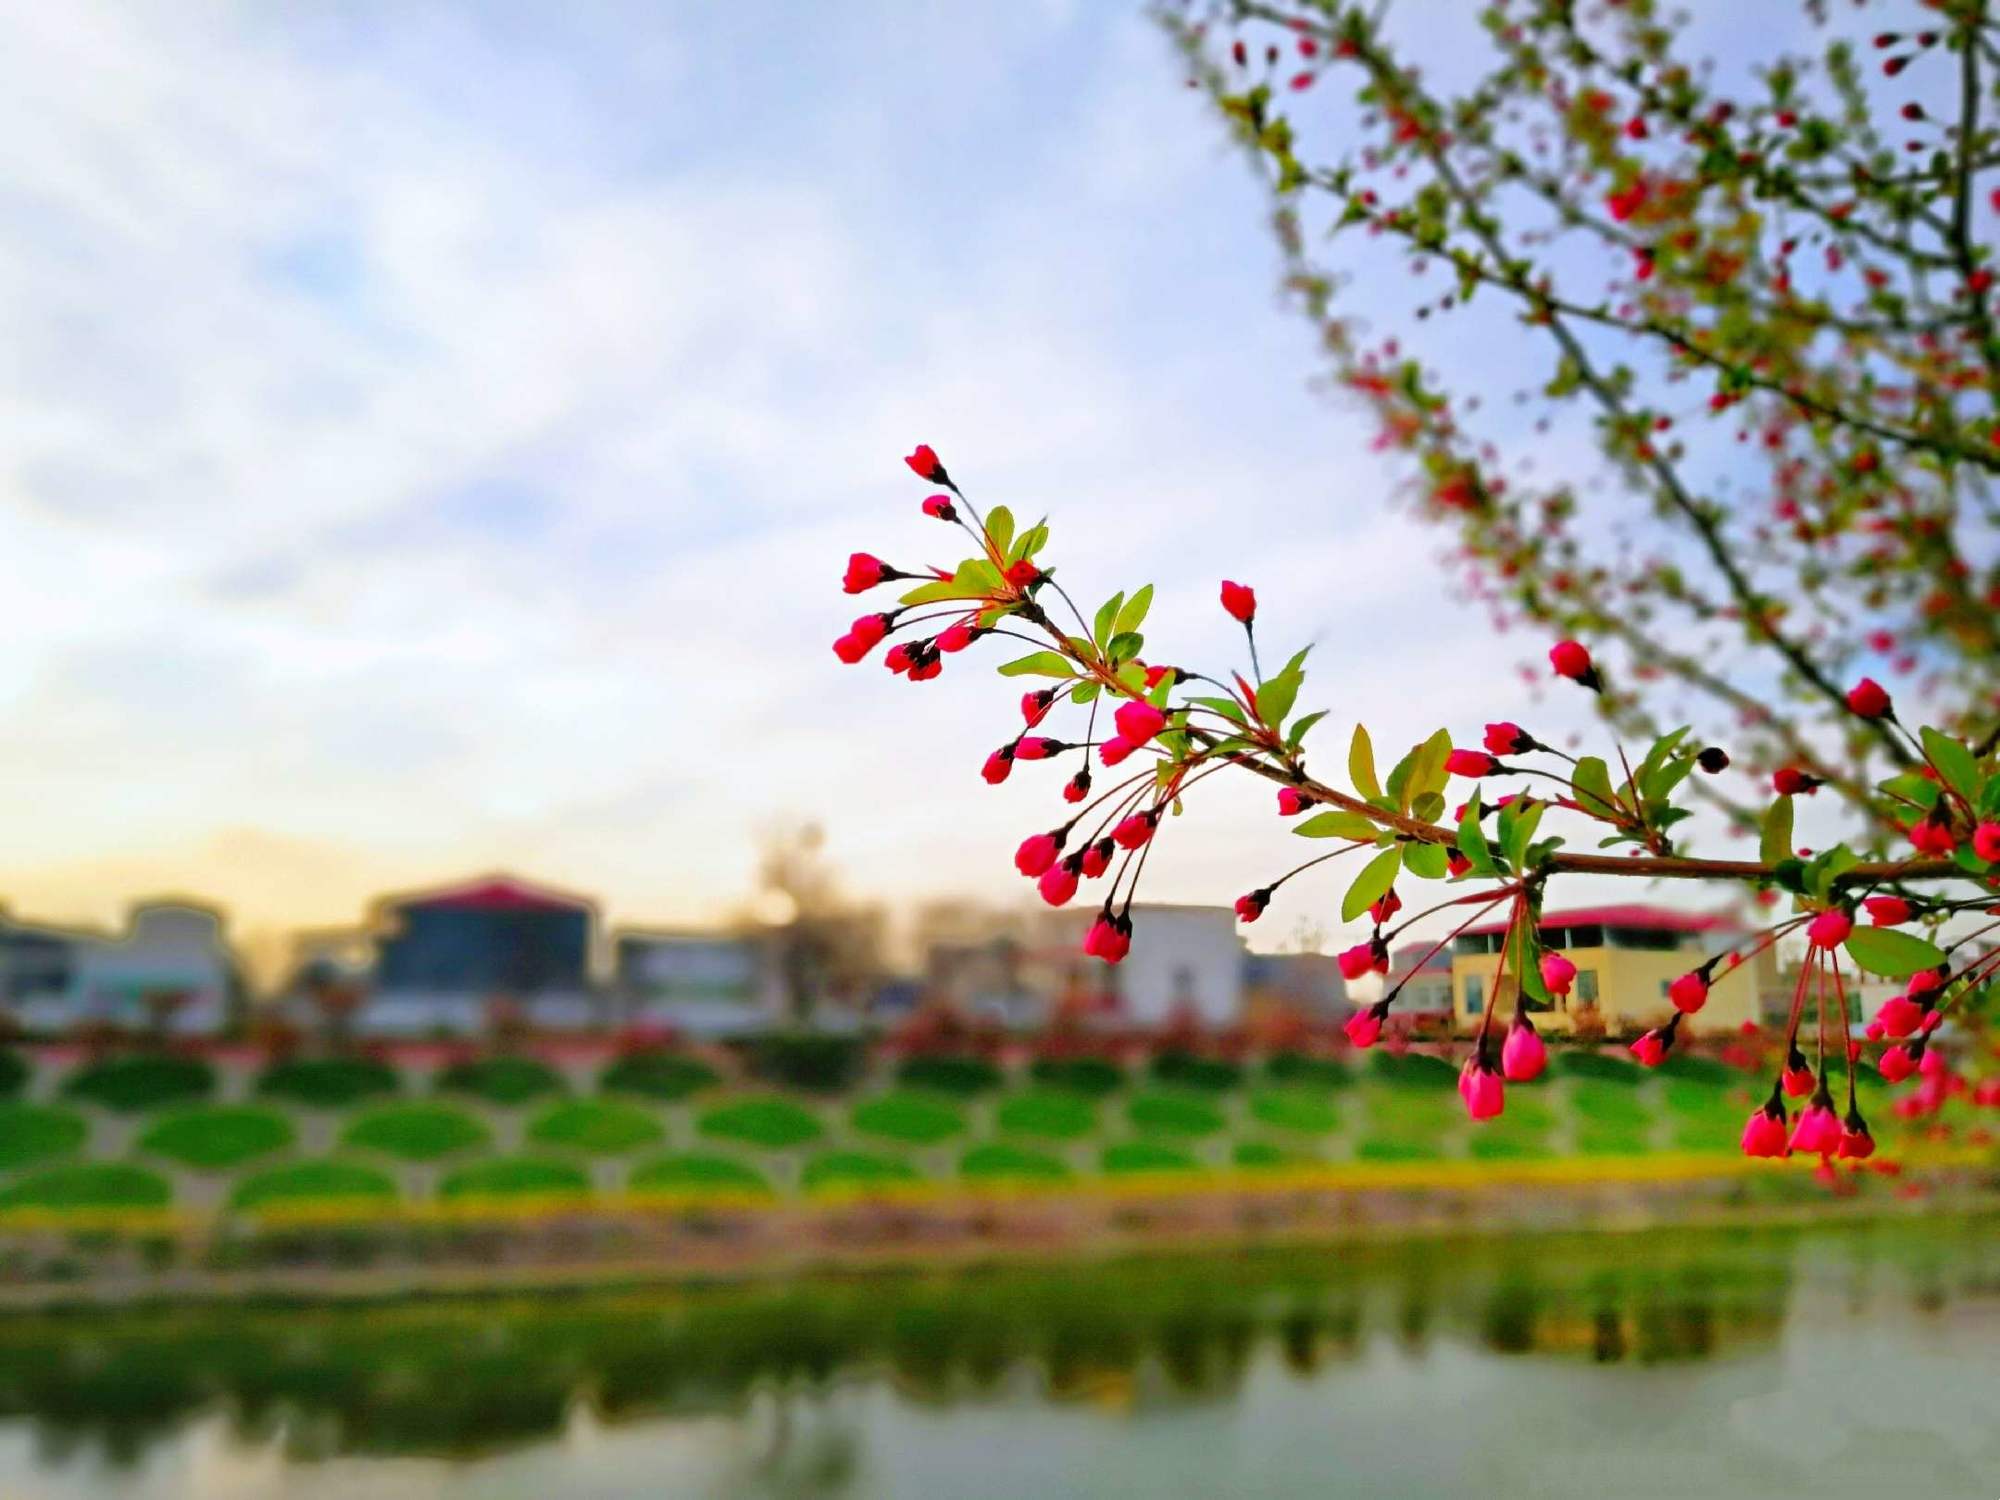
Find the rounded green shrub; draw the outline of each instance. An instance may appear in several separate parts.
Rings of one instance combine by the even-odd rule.
[[[1002,1069],[986,1058],[970,1055],[923,1055],[904,1058],[898,1069],[898,1080],[905,1085],[965,1097],[985,1092],[999,1087],[1003,1081]]]
[[[1399,1055],[1378,1047],[1370,1052],[1367,1068],[1368,1077],[1380,1083],[1420,1090],[1433,1090],[1454,1087],[1458,1074],[1458,1067],[1447,1059],[1430,1054],[1411,1051]]]
[[[1055,1087],[1030,1088],[1003,1099],[996,1110],[997,1124],[1002,1131],[1056,1140],[1075,1140],[1090,1134],[1098,1124],[1098,1109],[1092,1097]]]
[[[1237,1143],[1231,1152],[1234,1165],[1243,1168],[1269,1168],[1309,1163],[1317,1159],[1308,1153],[1263,1140],[1250,1140]]]
[[[1128,1103],[1127,1116],[1133,1126],[1141,1131],[1191,1137],[1212,1134],[1223,1129],[1225,1122],[1220,1110],[1207,1099],[1195,1094],[1156,1090],[1137,1094]]]
[[[216,1170],[232,1168],[291,1146],[296,1138],[291,1121],[276,1111],[261,1106],[208,1106],[179,1112],[159,1120],[139,1137],[138,1149],[197,1169]]]
[[[32,1066],[19,1053],[9,1050],[0,1050],[0,1100],[11,1099],[19,1095],[25,1088],[32,1075]]]
[[[1552,1050],[1552,1071],[1560,1076],[1634,1086],[1643,1081],[1649,1072],[1637,1064],[1593,1049],[1577,1047],[1557,1047]]]
[[[1442,1145],[1436,1140],[1412,1137],[1372,1135],[1361,1140],[1356,1147],[1356,1158],[1363,1161],[1402,1162],[1440,1160],[1445,1154]]]
[[[819,1138],[824,1129],[817,1117],[794,1102],[780,1098],[752,1098],[733,1100],[710,1109],[700,1116],[697,1128],[702,1134],[772,1149],[793,1147]]]
[[[710,1065],[698,1058],[667,1051],[643,1051],[629,1053],[617,1059],[604,1070],[598,1084],[603,1092],[630,1094],[670,1102],[683,1099],[719,1083],[719,1076]]]
[[[960,1175],[969,1180],[1059,1181],[1072,1175],[1067,1164],[1053,1156],[1004,1143],[990,1143],[976,1146],[965,1152],[960,1162]]]
[[[1313,1134],[1325,1134],[1339,1129],[1340,1117],[1337,1107],[1320,1092],[1294,1087],[1258,1089],[1251,1096],[1248,1109],[1252,1118],[1263,1124],[1285,1130]]]
[[[861,1101],[854,1106],[851,1117],[854,1128],[862,1133],[917,1145],[933,1144],[963,1132],[965,1125],[964,1115],[950,1103],[917,1092],[902,1090]]]
[[[659,1142],[664,1133],[657,1119],[638,1106],[616,1100],[576,1100],[554,1104],[529,1123],[526,1134],[533,1144],[602,1155],[619,1154]]]
[[[440,1091],[467,1094],[500,1106],[515,1106],[546,1095],[565,1091],[562,1079],[551,1067],[537,1060],[521,1057],[493,1057],[457,1063],[441,1071],[434,1086]]]
[[[257,1079],[256,1090],[259,1094],[313,1108],[342,1109],[368,1099],[399,1093],[400,1081],[394,1069],[384,1062],[362,1058],[331,1057],[295,1059],[273,1064]]]
[[[1140,1140],[1115,1143],[1105,1148],[1101,1158],[1103,1171],[1116,1175],[1158,1172],[1197,1171],[1200,1167],[1193,1156],[1182,1150],[1156,1142]]]
[[[1571,1109],[1582,1121],[1641,1129],[1650,1117],[1647,1106],[1632,1089],[1622,1084],[1590,1077],[1581,1079],[1570,1086],[1569,1099]]]
[[[46,1167],[0,1189],[0,1210],[19,1209],[84,1212],[126,1208],[163,1208],[171,1201],[171,1186],[159,1173],[133,1164],[113,1162],[81,1162]]]
[[[133,1112],[204,1099],[213,1093],[216,1081],[214,1068],[200,1059],[160,1055],[139,1055],[110,1058],[84,1067],[63,1081],[63,1094],[121,1112]]]
[[[864,1037],[810,1032],[773,1033],[757,1039],[752,1052],[752,1065],[756,1076],[781,1086],[811,1092],[838,1092],[854,1082],[866,1061],[868,1042]]]
[[[719,1154],[682,1153],[645,1162],[634,1168],[627,1183],[632,1192],[686,1192],[719,1191],[768,1193],[771,1187],[764,1176],[749,1165]]]
[[[583,1196],[589,1192],[589,1179],[583,1168],[569,1162],[533,1157],[506,1157],[472,1163],[454,1170],[439,1184],[439,1195],[444,1201],[533,1196]]]
[[[918,1181],[921,1175],[909,1163],[895,1158],[856,1152],[829,1152],[816,1157],[807,1163],[802,1174],[802,1184],[808,1191],[840,1187],[871,1186]]]
[[[36,1165],[74,1153],[86,1143],[89,1125],[82,1116],[65,1109],[27,1104],[0,1105],[0,1171]]]
[[[1354,1083],[1354,1070],[1342,1061],[1287,1050],[1273,1055],[1265,1066],[1265,1073],[1273,1082],[1331,1088],[1342,1088]]]
[[[350,1122],[340,1137],[342,1146],[380,1153],[413,1162],[429,1162],[491,1145],[491,1133],[485,1123],[458,1107],[436,1103],[414,1102],[376,1107]]]
[[[274,1204],[322,1202],[326,1203],[391,1202],[397,1197],[395,1183],[385,1174],[371,1167],[331,1160],[311,1160],[275,1167],[252,1174],[239,1181],[230,1201],[237,1209],[251,1209]]]
[[[1162,1053],[1154,1059],[1151,1068],[1152,1076],[1158,1081],[1178,1087],[1217,1092],[1233,1088],[1241,1084],[1243,1071],[1240,1065],[1227,1060],[1205,1057],[1184,1051],[1172,1050]]]
[[[1102,1097],[1122,1087],[1127,1079],[1124,1071],[1115,1063],[1101,1058],[1043,1058],[1035,1060],[1031,1066],[1031,1076],[1035,1082],[1094,1097]]]

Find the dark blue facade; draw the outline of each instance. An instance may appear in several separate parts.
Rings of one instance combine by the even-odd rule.
[[[377,983],[382,989],[513,994],[581,990],[587,986],[590,913],[584,909],[485,908],[451,905],[415,905],[402,909],[397,931],[381,944]]]

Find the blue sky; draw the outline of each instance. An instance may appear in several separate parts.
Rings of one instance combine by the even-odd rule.
[[[975,499],[1053,518],[1052,561],[1091,599],[1154,580],[1157,653],[1214,665],[1234,648],[1214,590],[1223,575],[1256,584],[1270,642],[1339,641],[1304,698],[1330,709],[1323,763],[1362,715],[1385,748],[1521,710],[1517,669],[1547,642],[1500,636],[1445,588],[1437,537],[1398,517],[1361,420],[1311,391],[1311,331],[1279,307],[1258,191],[1183,78],[1164,37],[1130,6],[219,6],[30,7],[0,50],[0,119],[13,163],[0,190],[0,297],[11,338],[0,372],[0,547],[13,630],[0,666],[0,777],[9,806],[0,888],[20,910],[95,917],[160,886],[225,897],[251,925],[349,919],[369,891],[501,864],[604,895],[614,918],[685,922],[723,915],[747,891],[758,829],[785,813],[818,817],[856,890],[1017,895],[1012,846],[1055,819],[1057,772],[985,789],[977,767],[1015,722],[993,655],[916,689],[827,649],[857,609],[837,586],[849,550],[917,561],[935,535],[899,455],[933,442]],[[1228,901],[1292,857],[1262,787],[1198,806],[1148,868],[1156,898]],[[1332,921],[1330,884],[1270,919]]]

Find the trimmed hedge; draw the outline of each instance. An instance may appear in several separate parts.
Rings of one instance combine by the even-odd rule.
[[[755,1075],[775,1084],[808,1092],[834,1093],[850,1085],[860,1074],[867,1058],[868,1042],[864,1037],[800,1032],[796,1033],[773,1033],[757,1039],[752,1051],[752,1068]]]
[[[350,1122],[341,1136],[342,1146],[383,1153],[405,1161],[429,1162],[466,1151],[490,1146],[492,1134],[484,1122],[456,1106],[433,1103],[414,1102],[379,1107]]]
[[[577,1100],[556,1104],[537,1116],[527,1127],[527,1137],[533,1144],[601,1155],[618,1154],[660,1142],[664,1133],[658,1120],[639,1106],[615,1100]]]
[[[1133,1126],[1138,1130],[1184,1136],[1203,1136],[1221,1131],[1225,1124],[1222,1113],[1207,1099],[1195,1094],[1162,1091],[1140,1093],[1128,1102],[1127,1116]]]
[[[670,1102],[682,1100],[719,1083],[720,1079],[715,1070],[700,1059],[677,1053],[651,1051],[628,1053],[610,1064],[599,1077],[599,1087],[603,1092],[631,1094]]]
[[[1002,1070],[990,1060],[979,1056],[926,1055],[905,1058],[898,1068],[898,1080],[903,1084],[964,1097],[968,1097],[998,1088],[1004,1081]]]
[[[216,1085],[215,1070],[206,1062],[193,1058],[143,1055],[117,1057],[86,1066],[63,1081],[62,1092],[67,1096],[88,1101],[121,1112],[136,1112],[171,1104],[190,1102],[210,1097]]]
[[[470,1094],[497,1105],[514,1106],[548,1094],[563,1092],[565,1087],[560,1075],[544,1063],[524,1057],[495,1057],[457,1063],[440,1072],[435,1085],[439,1091]]]
[[[1167,1051],[1156,1057],[1151,1066],[1152,1076],[1159,1081],[1181,1087],[1217,1092],[1235,1088],[1242,1083],[1243,1071],[1239,1064],[1225,1060],[1204,1057],[1183,1051]]]
[[[150,1169],[120,1162],[80,1162],[45,1168],[0,1189],[0,1209],[34,1209],[54,1211],[85,1211],[126,1208],[164,1208],[171,1200],[171,1189],[166,1179]]]
[[[975,1146],[965,1153],[960,1162],[960,1176],[973,1180],[1055,1181],[1066,1179],[1072,1174],[1066,1163],[1056,1157],[1003,1143]]]
[[[1571,1078],[1597,1080],[1634,1087],[1644,1080],[1648,1071],[1638,1065],[1598,1051],[1566,1047],[1552,1049],[1552,1068],[1557,1074]]]
[[[780,1098],[743,1098],[712,1108],[699,1118],[697,1127],[701,1134],[735,1140],[770,1149],[782,1149],[818,1139],[823,1133],[823,1127],[818,1118],[792,1101]]]
[[[29,1104],[0,1105],[0,1171],[36,1165],[70,1154],[85,1145],[89,1133],[88,1123],[82,1116],[65,1109]]]
[[[1253,1093],[1248,1104],[1251,1117],[1262,1124],[1293,1132],[1323,1134],[1337,1130],[1340,1122],[1339,1110],[1322,1093],[1296,1088],[1263,1088]]]
[[[1031,1076],[1036,1082],[1094,1097],[1102,1097],[1116,1091],[1127,1082],[1125,1072],[1115,1063],[1100,1058],[1044,1058],[1035,1060],[1031,1066]]]
[[[332,1160],[314,1160],[285,1165],[258,1172],[239,1181],[230,1201],[236,1209],[250,1209],[271,1204],[317,1202],[391,1202],[398,1196],[395,1184],[388,1175],[372,1167]]]
[[[337,1109],[349,1107],[363,1100],[400,1093],[401,1082],[395,1070],[384,1062],[361,1058],[310,1058],[290,1060],[272,1065],[257,1079],[256,1092],[262,1096],[281,1098],[306,1107]]]
[[[1335,1059],[1318,1057],[1296,1052],[1280,1052],[1269,1059],[1264,1070],[1273,1082],[1335,1088],[1351,1087],[1355,1080],[1354,1070],[1345,1063]]]
[[[708,1190],[771,1192],[770,1184],[764,1176],[749,1165],[719,1154],[684,1153],[645,1162],[634,1168],[628,1180],[629,1190],[636,1192],[694,1192]]]
[[[229,1169],[293,1145],[297,1135],[290,1120],[274,1110],[255,1106],[239,1105],[198,1108],[171,1115],[152,1125],[137,1141],[138,1150],[167,1157],[188,1167],[207,1170]]]
[[[1426,1053],[1410,1052],[1398,1055],[1377,1047],[1371,1051],[1368,1064],[1368,1074],[1374,1080],[1399,1087],[1427,1090],[1455,1087],[1459,1069],[1457,1065],[1441,1057]]]
[[[802,1185],[809,1191],[830,1188],[878,1185],[919,1181],[921,1176],[914,1167],[900,1159],[857,1152],[829,1152],[807,1162],[802,1174]]]
[[[452,1171],[439,1186],[439,1198],[447,1200],[553,1195],[584,1196],[589,1192],[589,1179],[584,1169],[570,1162],[534,1157],[504,1157],[470,1164]]]
[[[862,1133],[917,1145],[931,1145],[964,1131],[966,1123],[962,1112],[951,1104],[913,1091],[897,1091],[861,1101],[854,1106],[850,1118],[855,1129]]]
[[[1101,1158],[1103,1170],[1111,1175],[1199,1170],[1199,1165],[1193,1156],[1184,1151],[1152,1141],[1141,1140],[1115,1143],[1105,1148]]]
[[[1442,1145],[1434,1139],[1421,1139],[1396,1136],[1369,1136],[1360,1141],[1356,1149],[1356,1158],[1365,1161],[1396,1162],[1427,1161],[1442,1159],[1445,1155]]]
[[[1076,1140],[1088,1135],[1098,1127],[1098,1108],[1092,1097],[1055,1087],[1030,1088],[1001,1100],[995,1113],[999,1129],[1010,1133],[1060,1140]]]

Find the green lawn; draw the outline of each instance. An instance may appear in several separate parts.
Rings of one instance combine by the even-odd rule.
[[[802,1184],[808,1191],[828,1188],[879,1185],[921,1180],[921,1174],[909,1163],[896,1158],[851,1151],[823,1153],[807,1163],[802,1174]]]
[[[490,1147],[492,1137],[486,1124],[457,1106],[414,1102],[381,1106],[364,1113],[347,1125],[341,1136],[342,1146],[381,1153],[411,1162],[431,1162],[464,1152]]]
[[[1117,1175],[1157,1172],[1199,1170],[1199,1163],[1188,1152],[1154,1141],[1128,1141],[1115,1143],[1105,1148],[1101,1158],[1103,1170],[1108,1174]]]
[[[565,1091],[561,1077],[547,1065],[533,1059],[518,1057],[493,1057],[455,1064],[439,1073],[436,1086],[439,1091],[467,1093],[501,1106],[518,1105],[542,1096]]]
[[[960,1161],[960,1175],[969,1180],[1059,1181],[1071,1176],[1067,1163],[1054,1156],[1004,1143],[991,1143],[973,1147],[965,1152]]]
[[[1178,1087],[1218,1092],[1237,1087],[1242,1081],[1243,1071],[1240,1065],[1226,1060],[1199,1056],[1183,1052],[1166,1052],[1154,1059],[1150,1071],[1155,1080]]]
[[[205,1170],[230,1169],[293,1145],[297,1136],[290,1120],[276,1110],[247,1104],[193,1108],[162,1118],[143,1133],[137,1142],[140,1151],[168,1158],[189,1167]]]
[[[1000,1100],[995,1117],[1001,1130],[1017,1134],[1064,1141],[1080,1139],[1095,1131],[1098,1121],[1098,1110],[1093,1098],[1058,1087],[1032,1087]]]
[[[84,1211],[129,1208],[164,1208],[172,1199],[168,1181],[158,1173],[136,1165],[116,1162],[83,1162],[46,1167],[0,1189],[0,1209],[34,1209],[56,1211]]]
[[[215,1089],[215,1072],[208,1063],[192,1058],[147,1055],[116,1057],[86,1066],[63,1081],[63,1094],[121,1112],[135,1112],[208,1098]]]
[[[595,1099],[570,1101],[553,1105],[529,1122],[527,1137],[534,1144],[603,1155],[619,1154],[658,1143],[665,1134],[658,1120],[643,1108],[622,1101]]]
[[[1551,1071],[1555,1076],[1594,1081],[1629,1087],[1636,1086],[1648,1077],[1650,1071],[1633,1062],[1603,1052],[1557,1048],[1552,1050]]]
[[[685,1153],[653,1159],[639,1165],[632,1171],[628,1185],[633,1192],[749,1191],[770,1193],[770,1185],[763,1175],[747,1164],[719,1154]]]
[[[1441,1160],[1446,1154],[1441,1143],[1433,1138],[1415,1138],[1398,1135],[1369,1135],[1358,1142],[1355,1152],[1357,1159],[1365,1161],[1397,1162]]]
[[[67,1109],[27,1104],[0,1105],[0,1171],[36,1165],[70,1154],[83,1146],[88,1136],[88,1124],[83,1117]]]
[[[1597,1077],[1583,1077],[1574,1082],[1569,1088],[1569,1102],[1572,1113],[1582,1121],[1608,1127],[1643,1128],[1655,1113],[1636,1090],[1622,1083],[1610,1082]]]
[[[1236,1143],[1232,1152],[1233,1165],[1244,1168],[1268,1168],[1316,1162],[1319,1158],[1310,1153],[1263,1140],[1247,1140]]]
[[[1107,1060],[1092,1058],[1053,1059],[1037,1059],[1031,1066],[1031,1077],[1039,1083],[1099,1098],[1117,1090],[1126,1083],[1126,1075],[1118,1065]]]
[[[1152,1090],[1137,1094],[1128,1103],[1127,1116],[1133,1126],[1140,1131],[1190,1137],[1213,1134],[1223,1129],[1225,1122],[1222,1112],[1208,1099],[1192,1093]]]
[[[258,1078],[257,1093],[309,1107],[331,1109],[346,1109],[364,1100],[399,1093],[401,1085],[397,1072],[386,1063],[362,1058],[313,1058],[288,1060],[271,1066]]]
[[[966,1122],[961,1110],[946,1100],[905,1088],[861,1101],[854,1106],[851,1116],[853,1127],[861,1133],[916,1145],[930,1145],[962,1133]]]
[[[631,1094],[671,1102],[681,1100],[720,1082],[716,1071],[700,1059],[670,1052],[637,1052],[621,1057],[604,1070],[599,1080],[599,1088],[607,1093]]]
[[[999,1067],[985,1058],[974,1056],[937,1055],[907,1057],[898,1068],[898,1080],[905,1085],[965,1097],[998,1088],[1005,1080]]]
[[[1253,1091],[1249,1103],[1249,1114],[1258,1122],[1278,1129],[1308,1134],[1326,1134],[1338,1130],[1340,1123],[1340,1111],[1323,1092],[1299,1087],[1286,1088],[1266,1087]]]
[[[793,1147],[819,1138],[824,1131],[817,1116],[790,1100],[780,1097],[750,1097],[735,1100],[712,1108],[700,1116],[697,1127],[702,1134],[772,1149]]]
[[[317,1202],[391,1202],[398,1196],[394,1181],[384,1173],[368,1166],[332,1160],[312,1160],[285,1165],[250,1174],[239,1182],[230,1200],[236,1209],[249,1209],[276,1204]]]
[[[438,1187],[441,1199],[452,1200],[551,1195],[587,1195],[590,1181],[584,1169],[574,1163],[534,1157],[505,1157],[469,1164],[450,1173]]]
[[[1304,1085],[1326,1088],[1345,1088],[1355,1082],[1355,1072],[1346,1064],[1337,1060],[1293,1052],[1283,1052],[1271,1057],[1265,1067],[1266,1076],[1276,1083]]]
[[[0,1099],[11,1099],[23,1091],[32,1075],[32,1066],[16,1052],[0,1050]]]

